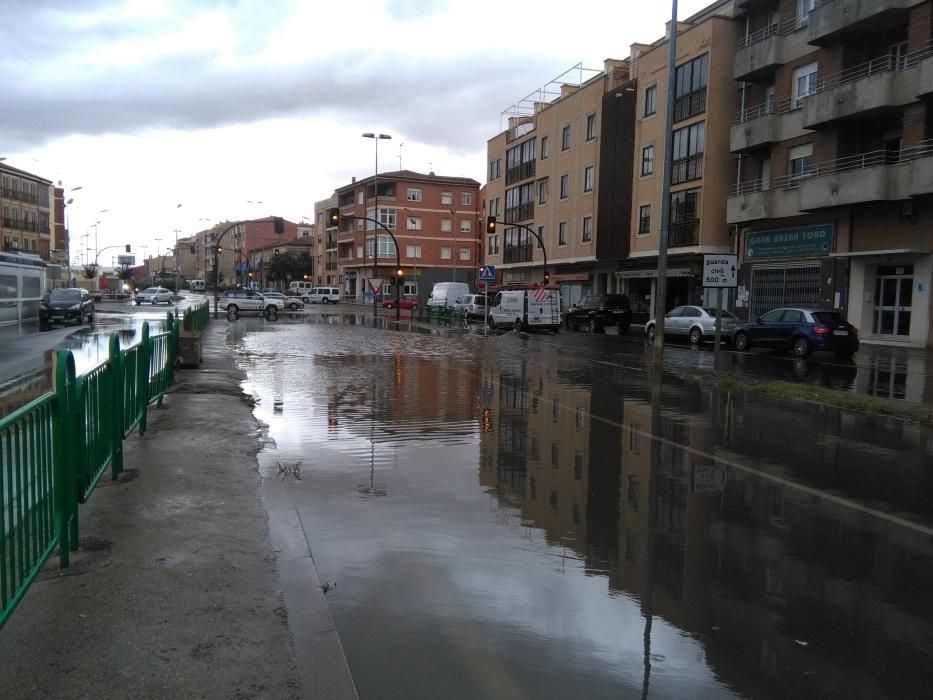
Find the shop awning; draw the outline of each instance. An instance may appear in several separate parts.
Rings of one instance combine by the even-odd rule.
[[[556,274],[550,275],[550,282],[583,282],[590,281],[590,276],[585,273],[569,273],[565,274]]]
[[[618,271],[614,273],[617,279],[632,279],[657,278],[657,269],[633,269]],[[667,272],[667,277],[691,277],[691,270],[688,268],[670,268]]]
[[[912,249],[888,249],[886,250],[855,251],[831,253],[828,257],[857,257],[880,256],[878,257],[897,255],[927,255],[931,253],[928,249],[927,251]]]

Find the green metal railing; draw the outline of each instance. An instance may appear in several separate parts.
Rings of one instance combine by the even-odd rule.
[[[149,403],[160,402],[173,383],[181,323],[169,311],[164,331],[150,336],[148,323],[144,323],[140,343],[121,351],[117,334],[110,334],[108,359],[77,376],[73,354],[65,349],[56,353],[55,388],[0,420],[0,586],[0,624],[1,628],[57,546],[61,567],[69,566],[69,552],[78,548],[78,504],[86,501],[109,466],[113,480],[123,471],[123,441],[136,427],[144,435]],[[184,316],[191,329],[203,330],[208,318],[206,303]]]
[[[203,331],[207,326],[210,316],[210,305],[208,301],[203,303],[190,307],[185,311],[182,322],[184,331]]]

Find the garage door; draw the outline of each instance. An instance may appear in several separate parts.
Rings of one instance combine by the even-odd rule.
[[[820,286],[820,262],[781,266],[777,265],[761,266],[753,266],[751,275],[750,296],[750,307],[751,319],[760,316],[772,309],[784,306],[818,307]]]

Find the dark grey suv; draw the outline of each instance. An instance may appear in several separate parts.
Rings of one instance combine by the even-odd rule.
[[[627,333],[632,321],[632,310],[628,296],[621,294],[600,294],[585,296],[565,313],[565,325],[567,329],[572,331],[586,328],[595,333],[602,333],[606,327],[617,326],[621,335]]]
[[[48,297],[40,303],[40,324],[49,325],[57,321],[64,323],[73,320],[79,326],[86,320],[90,322],[94,320],[94,301],[88,292],[81,288],[57,288],[52,290]]]

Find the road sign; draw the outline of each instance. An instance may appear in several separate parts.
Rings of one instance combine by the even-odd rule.
[[[479,281],[487,282],[491,282],[495,281],[495,266],[491,265],[484,265],[479,267]]]
[[[379,293],[382,289],[384,282],[384,278],[368,278],[368,284],[371,290],[375,293]]]
[[[737,256],[730,254],[705,254],[703,262],[703,287],[712,288],[737,288]]]

